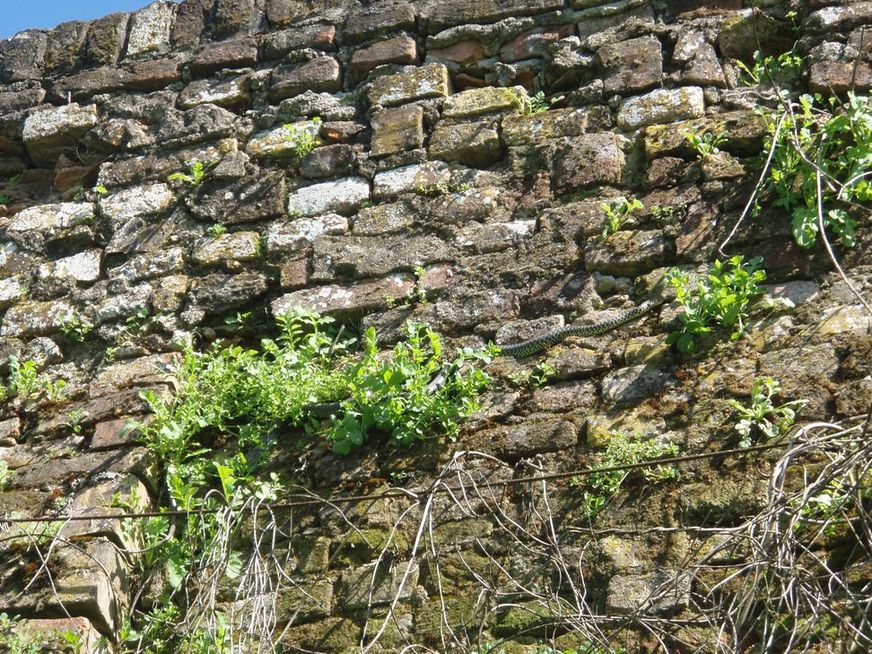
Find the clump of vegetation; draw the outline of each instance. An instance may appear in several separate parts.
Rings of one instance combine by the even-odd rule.
[[[61,332],[69,339],[79,343],[84,342],[89,334],[93,331],[94,325],[89,321],[78,314],[74,313],[61,324]]]
[[[13,200],[9,194],[11,194],[20,176],[16,175],[7,179],[4,189],[0,194],[0,205],[7,205]]]
[[[764,188],[774,199],[773,204],[791,212],[794,239],[804,248],[812,247],[822,229],[827,229],[847,247],[853,247],[857,211],[867,211],[861,204],[872,200],[872,182],[868,179],[872,166],[872,105],[868,96],[848,95],[847,101],[805,94],[800,97],[798,104],[789,104],[789,111],[768,117],[770,137],[766,150],[775,149]]]
[[[47,375],[38,373],[38,364],[31,360],[22,361],[19,357],[12,355],[8,361],[9,373],[6,385],[0,385],[0,402],[12,398],[20,398],[25,400],[34,399],[44,396],[53,402],[61,399],[67,384],[63,379],[53,380]]]
[[[707,131],[701,134],[691,133],[685,134],[685,138],[696,153],[699,159],[705,159],[714,155],[720,153],[720,146],[724,144],[727,140],[725,135]]]
[[[655,483],[678,478],[678,470],[672,465],[655,465],[634,469],[608,469],[677,456],[678,448],[675,443],[661,443],[654,439],[641,440],[633,439],[620,432],[614,432],[609,440],[605,451],[599,455],[597,465],[587,468],[593,472],[585,477],[574,478],[573,484],[586,487],[582,497],[583,507],[588,517],[593,519],[631,476],[638,473],[646,483]]]
[[[4,647],[3,651],[9,654],[40,654],[46,651],[48,646],[45,641],[45,634],[28,630],[25,624],[17,617],[4,613],[0,613],[0,646]],[[56,638],[63,647],[65,652],[76,654],[82,651],[83,644],[79,635],[70,629],[57,633]]]
[[[631,217],[632,213],[643,208],[643,204],[636,198],[629,199],[623,196],[611,200],[607,203],[603,203],[601,207],[607,216],[599,239],[602,243],[610,236],[618,231]]]
[[[760,51],[755,51],[753,55],[753,63],[750,67],[738,59],[736,63],[740,71],[739,82],[745,85],[772,84],[788,87],[794,86],[799,79],[803,65],[803,59],[794,48],[787,52],[782,53],[776,56],[763,56]]]
[[[216,223],[212,225],[207,229],[208,235],[213,238],[217,238],[227,233],[227,227],[220,223]]]
[[[282,125],[285,132],[285,140],[290,142],[295,160],[300,161],[322,143],[318,137],[320,129],[321,119],[317,116],[312,118],[310,122],[293,124],[293,123]]]
[[[729,337],[736,341],[744,330],[752,299],[764,293],[759,285],[767,276],[760,266],[763,259],[757,258],[745,262],[743,256],[738,255],[731,258],[725,263],[717,259],[707,275],[699,280],[695,290],[687,274],[677,269],[670,270],[666,279],[676,291],[676,298],[683,310],[679,317],[681,328],[667,336],[667,343],[674,344],[682,354],[693,352],[700,338],[716,329],[733,329]]]
[[[754,379],[750,391],[750,405],[746,406],[735,400],[728,401],[741,418],[735,427],[741,438],[738,447],[747,448],[761,440],[773,439],[785,433],[795,422],[797,414],[809,402],[803,399],[790,401],[777,406],[773,405],[773,398],[780,393],[780,384],[773,377],[763,376]]]
[[[206,171],[204,164],[199,161],[194,161],[189,166],[189,173],[185,173],[179,172],[169,175],[168,181],[180,181],[192,187],[196,187],[202,183],[205,177]]]
[[[531,96],[525,97],[523,109],[525,114],[532,114],[541,113],[549,110],[554,105],[564,99],[564,94],[547,99],[545,95],[541,90]]]
[[[14,476],[15,472],[9,468],[7,461],[0,459],[0,490],[3,490],[9,486]]]

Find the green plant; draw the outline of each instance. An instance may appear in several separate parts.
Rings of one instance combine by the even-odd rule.
[[[716,328],[729,328],[733,330],[730,335],[732,340],[737,340],[744,330],[751,300],[764,292],[758,284],[766,279],[765,271],[760,268],[761,258],[756,258],[744,263],[744,257],[736,255],[724,263],[717,259],[706,276],[700,279],[695,290],[691,286],[689,277],[682,271],[673,268],[665,279],[676,291],[676,298],[683,308],[679,318],[682,328],[668,335],[667,342],[676,345],[680,352],[689,353],[694,350],[700,337]]]
[[[75,312],[61,324],[60,328],[62,333],[69,339],[80,343],[85,341],[87,337],[94,329],[94,325],[86,319]]]
[[[17,175],[7,179],[5,187],[3,192],[0,192],[0,205],[5,205],[9,204],[12,200],[9,194],[12,192],[20,176],[21,175]]]
[[[285,134],[284,138],[291,144],[294,159],[298,161],[302,159],[322,143],[318,137],[320,129],[321,118],[316,116],[306,123],[286,124],[283,127]]]
[[[564,99],[566,97],[562,95],[547,99],[543,91],[539,90],[535,95],[524,97],[524,113],[529,114],[534,114],[547,111],[550,107]]]
[[[82,421],[88,416],[88,412],[83,409],[73,409],[68,412],[68,417],[70,426],[74,434],[80,434],[82,430]]]
[[[593,472],[585,477],[573,478],[573,484],[587,487],[582,496],[583,508],[587,516],[592,519],[620,489],[624,482],[636,473],[647,483],[655,483],[678,478],[678,470],[671,464],[646,467],[635,469],[620,469],[597,471],[602,469],[615,468],[676,456],[679,448],[673,443],[661,443],[653,439],[635,440],[620,432],[613,432],[603,453],[598,456],[598,465],[587,468]]]
[[[0,490],[7,488],[10,484],[15,472],[9,468],[7,460],[0,459]]]
[[[800,97],[798,104],[789,103],[783,113],[768,116],[770,135],[767,150],[775,148],[764,189],[774,196],[773,204],[791,212],[794,239],[801,247],[809,248],[814,244],[822,226],[831,231],[847,247],[853,246],[857,212],[867,210],[860,204],[872,200],[872,182],[868,179],[872,166],[872,108],[869,97],[849,94],[846,102],[805,94]]]
[[[704,159],[720,152],[719,147],[725,143],[727,139],[725,135],[707,131],[701,134],[691,133],[685,134],[685,138],[700,159]]]
[[[22,361],[15,355],[9,357],[9,374],[8,385],[9,395],[16,397],[22,397],[27,398],[39,392],[44,386],[44,381],[39,374],[37,368],[37,364],[31,360]]]
[[[212,225],[207,229],[208,235],[213,238],[217,238],[227,233],[227,227],[220,223],[216,223]]]
[[[773,405],[772,398],[780,393],[780,384],[773,377],[763,376],[754,379],[750,391],[750,406],[746,406],[735,400],[728,401],[741,418],[734,428],[741,436],[739,447],[748,448],[755,442],[764,439],[773,439],[785,433],[794,424],[797,414],[809,402],[803,399],[790,401],[777,406]]]
[[[194,161],[189,166],[189,173],[176,172],[168,176],[168,181],[180,181],[192,187],[196,187],[202,183],[205,177],[206,171],[204,164],[199,161]]]
[[[509,380],[517,386],[528,386],[533,389],[543,386],[556,373],[556,369],[545,361],[537,366],[513,373],[509,375]]]
[[[619,230],[630,218],[632,213],[643,208],[643,204],[636,198],[631,199],[621,196],[611,200],[607,203],[600,204],[606,215],[606,220],[599,238],[601,242],[605,241],[610,236]]]
[[[803,58],[793,50],[774,56],[763,57],[760,51],[755,51],[753,55],[753,65],[749,67],[739,59],[736,63],[740,70],[739,83],[746,85],[754,85],[766,83],[782,86],[792,87],[799,79],[803,65]]]
[[[11,616],[6,613],[0,613],[0,647],[5,654],[40,654],[48,650],[50,646],[46,641],[46,636],[45,632],[32,631],[27,628],[26,623],[16,616]],[[83,644],[80,636],[73,631],[68,630],[55,633],[55,638],[65,645],[63,651],[67,654],[79,654],[82,650]],[[52,647],[51,651],[59,651]]]
[[[108,189],[104,185],[98,184],[93,189],[94,192],[99,195],[105,195],[109,193]]]

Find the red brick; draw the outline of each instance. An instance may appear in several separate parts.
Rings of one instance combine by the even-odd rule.
[[[390,63],[399,64],[414,64],[417,60],[417,47],[414,39],[407,36],[399,36],[356,51],[352,56],[349,66],[349,72],[354,79],[359,80],[363,79],[368,72],[381,65]]]
[[[505,62],[514,62],[533,57],[541,57],[547,49],[548,45],[560,39],[574,35],[575,31],[574,25],[566,25],[559,28],[534,30],[520,35],[505,45],[500,50],[500,58]]]
[[[304,63],[285,66],[280,66],[273,70],[269,95],[271,101],[276,102],[299,94],[309,90],[316,92],[335,92],[341,90],[341,76],[339,63],[331,57],[322,56]]]
[[[483,45],[480,42],[472,40],[462,41],[441,49],[432,49],[428,51],[428,55],[433,58],[465,64],[473,63],[484,58],[485,52]]]
[[[198,53],[189,66],[192,73],[197,76],[206,76],[225,68],[238,68],[254,66],[257,62],[257,47],[253,38],[241,38],[209,45]]]

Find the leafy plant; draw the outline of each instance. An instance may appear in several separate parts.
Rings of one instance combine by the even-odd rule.
[[[601,242],[605,241],[610,236],[618,231],[630,218],[632,213],[643,208],[643,204],[636,198],[629,199],[621,195],[607,203],[600,204],[606,215],[606,220],[599,238]]]
[[[104,185],[98,184],[93,189],[96,194],[101,195],[105,195],[109,193],[108,189]]]
[[[5,205],[9,204],[12,200],[11,196],[9,195],[13,190],[20,176],[21,175],[15,175],[15,176],[8,178],[3,192],[0,192],[0,205]]]
[[[869,97],[849,94],[846,102],[806,94],[799,97],[799,104],[790,104],[790,112],[769,116],[770,138],[766,149],[775,148],[765,187],[774,197],[773,204],[791,212],[794,239],[800,246],[808,248],[814,245],[822,223],[847,247],[853,246],[856,221],[852,212],[865,209],[859,203],[872,201],[872,184],[868,178],[872,167],[872,108]],[[818,165],[820,169],[820,198],[821,216],[818,215]]]
[[[760,51],[755,51],[753,55],[753,64],[750,68],[740,60],[735,61],[740,70],[739,82],[746,85],[755,85],[763,83],[771,83],[789,87],[794,85],[798,80],[802,71],[803,59],[794,48],[787,52],[774,56],[763,57]]]
[[[655,483],[678,478],[678,471],[673,465],[659,465],[631,470],[622,469],[597,471],[606,468],[616,468],[658,459],[677,456],[678,448],[675,443],[660,443],[654,439],[634,440],[620,432],[613,432],[604,453],[599,456],[598,465],[589,468],[593,473],[583,478],[579,477],[573,480],[574,485],[584,485],[586,489],[582,496],[583,507],[587,515],[592,519],[619,490],[626,480],[634,474],[640,474],[644,482]]]
[[[312,118],[310,122],[291,124],[285,124],[283,128],[285,132],[285,140],[291,143],[294,158],[298,161],[302,159],[322,143],[318,137],[320,129],[321,119],[317,116]]]
[[[748,448],[762,436],[766,439],[772,439],[783,434],[794,424],[797,414],[809,402],[803,399],[791,401],[775,406],[772,399],[780,393],[780,384],[773,377],[763,376],[754,379],[750,391],[750,406],[746,406],[735,400],[728,401],[741,417],[735,428],[741,437],[739,444],[740,448]]]
[[[28,630],[26,624],[18,617],[4,613],[0,613],[0,646],[5,654],[40,654],[48,650],[50,646],[45,642],[46,634]],[[55,637],[66,645],[63,651],[72,654],[77,654],[82,651],[83,644],[80,635],[70,630],[57,632]],[[56,651],[53,647],[52,651]]]
[[[61,331],[67,338],[80,343],[85,341],[87,337],[94,329],[94,325],[86,319],[78,314],[74,313],[62,323],[60,327]]]
[[[566,97],[562,95],[547,99],[543,91],[540,90],[535,94],[524,99],[524,113],[531,114],[541,113],[549,110],[552,106]]]
[[[202,183],[205,177],[206,172],[204,164],[199,161],[194,161],[189,166],[189,173],[176,172],[168,176],[168,181],[180,181],[192,187],[196,187]]]
[[[746,263],[740,254],[731,258],[725,263],[717,260],[706,276],[698,281],[696,290],[692,289],[689,277],[682,271],[674,269],[669,272],[666,279],[676,291],[677,299],[683,310],[679,317],[681,329],[670,334],[667,339],[668,343],[675,344],[680,352],[688,353],[694,350],[700,337],[717,329],[729,328],[733,330],[730,335],[731,340],[737,340],[744,329],[751,300],[764,292],[758,284],[766,279],[765,271],[760,268],[761,258],[755,258]]]
[[[707,131],[701,134],[691,133],[685,134],[685,138],[700,159],[704,159],[720,152],[719,147],[725,143],[727,139],[725,135]]]
[[[0,490],[7,488],[10,484],[15,472],[9,468],[7,460],[0,459]]]
[[[556,369],[545,361],[537,366],[513,373],[509,375],[509,380],[517,386],[528,386],[533,389],[543,386],[556,372]]]
[[[207,232],[211,238],[217,238],[227,233],[227,227],[220,223],[215,223],[208,228]]]

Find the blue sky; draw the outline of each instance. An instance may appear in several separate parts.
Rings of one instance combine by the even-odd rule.
[[[152,0],[7,0],[10,6],[3,11],[0,20],[0,38],[7,38],[25,29],[32,28],[52,28],[60,23],[72,20],[87,20],[101,17],[115,11],[132,11],[148,5]]]

